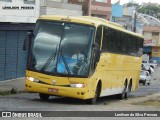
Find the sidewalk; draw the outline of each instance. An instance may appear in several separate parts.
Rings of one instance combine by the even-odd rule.
[[[11,91],[12,88],[13,90],[13,88],[18,91],[25,91],[25,82],[24,77],[22,78],[18,78],[4,81],[0,81],[0,91]]]

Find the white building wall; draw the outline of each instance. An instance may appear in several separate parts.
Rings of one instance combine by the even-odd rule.
[[[144,32],[144,40],[152,39],[152,33],[150,32]]]
[[[45,7],[41,7],[41,8],[40,12],[41,10],[40,15],[60,15],[73,16],[82,16],[82,11],[71,10],[58,8]]]
[[[25,5],[24,0],[11,0],[11,2],[0,1],[0,22],[12,22],[27,23],[35,23],[37,18],[39,17],[40,7],[40,0],[35,0],[35,4],[26,4]],[[19,9],[5,9],[5,7],[19,7]],[[20,7],[31,7],[35,9],[24,9]]]
[[[54,1],[50,0],[41,0],[41,2],[40,7],[41,5],[40,11],[40,15],[59,15],[74,16],[82,16],[83,12],[82,11],[82,6],[80,5],[71,4],[64,2],[56,2],[53,0]]]
[[[11,2],[2,1],[0,0],[0,22],[9,22],[26,23],[35,23],[37,19],[40,15],[59,15],[76,16],[82,16],[82,6],[80,5],[76,5],[67,3],[67,0],[62,0],[61,2],[57,2],[50,0],[35,0],[35,3],[33,4],[30,3],[30,4],[25,3],[24,0],[11,0]],[[20,7],[31,7],[35,9],[24,9]],[[9,6],[10,8],[17,7],[19,8],[17,9],[8,9]],[[5,9],[6,7],[7,9]]]

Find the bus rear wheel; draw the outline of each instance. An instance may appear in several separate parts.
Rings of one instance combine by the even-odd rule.
[[[132,86],[132,85],[131,81],[128,86],[128,88],[125,94],[125,98],[128,98],[130,94]]]
[[[49,99],[49,95],[43,93],[39,93],[39,96],[41,100],[48,100]]]
[[[126,81],[125,83],[121,94],[118,95],[118,98],[121,100],[125,99],[126,95],[127,83]]]

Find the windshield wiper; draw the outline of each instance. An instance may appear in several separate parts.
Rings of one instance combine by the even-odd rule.
[[[58,44],[54,53],[54,50],[53,52],[46,62],[43,66],[40,71],[43,71],[47,68],[51,61],[55,59],[57,52]]]
[[[62,59],[66,68],[69,75],[71,75],[71,73],[67,63],[62,51],[61,49],[60,57],[62,57]]]

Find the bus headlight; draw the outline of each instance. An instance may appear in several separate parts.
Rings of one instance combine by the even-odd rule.
[[[71,87],[78,88],[83,88],[87,86],[86,84],[81,83],[78,83],[74,84],[70,84]]]
[[[27,80],[34,82],[39,82],[39,80],[32,77],[27,77],[26,76]]]

